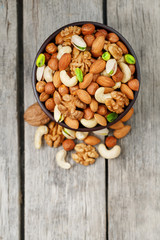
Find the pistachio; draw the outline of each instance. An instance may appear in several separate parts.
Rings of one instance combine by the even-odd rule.
[[[62,130],[62,134],[68,139],[75,139],[76,137],[76,132],[74,130],[70,130],[70,129],[65,128]]]
[[[111,58],[111,54],[110,53],[106,51],[106,53],[105,51],[102,55],[102,59],[106,61],[107,61]]]
[[[76,134],[76,138],[79,140],[83,140],[88,136],[89,132],[81,132],[77,131]]]
[[[64,116],[62,115],[58,108],[58,105],[56,105],[54,109],[54,118],[56,122],[62,122],[64,120]]]
[[[114,112],[109,114],[108,113],[107,118],[108,122],[113,122],[118,116],[118,114]]]
[[[96,131],[93,132],[94,134],[102,136],[107,136],[109,132],[108,128],[104,128],[106,129],[103,129]]]
[[[115,59],[111,59],[107,61],[106,65],[106,69],[107,75],[108,73],[111,77],[112,76],[116,73],[117,69],[117,61]]]
[[[42,78],[44,78],[43,74],[44,74],[45,65],[41,66],[43,67],[37,67],[36,75],[37,81],[45,80]]]
[[[80,68],[76,68],[75,71],[76,76],[79,82],[82,82],[83,80],[83,74],[81,69]]]
[[[42,67],[45,63],[45,55],[44,54],[40,54],[37,58],[36,63],[37,67]]]
[[[129,64],[135,64],[136,62],[135,58],[130,54],[126,54],[124,57],[126,62]]]
[[[85,51],[86,49],[86,43],[81,37],[77,35],[73,35],[71,39],[72,44],[79,50],[81,51]]]

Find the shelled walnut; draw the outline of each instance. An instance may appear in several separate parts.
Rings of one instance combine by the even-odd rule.
[[[72,33],[73,34],[80,35],[81,33],[81,27],[75,26],[69,26],[71,27],[67,27],[61,31],[61,36],[64,37]]]

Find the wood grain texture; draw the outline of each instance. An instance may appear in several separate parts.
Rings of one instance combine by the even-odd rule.
[[[109,190],[108,194],[109,222],[109,240],[138,240],[142,239],[149,240],[158,240],[160,237],[160,173],[160,150],[159,146],[160,132],[160,93],[160,70],[159,66],[160,52],[160,4],[158,0],[149,1],[149,0],[144,1],[136,0],[138,1],[116,0],[117,1],[108,0],[107,11],[108,9],[108,25],[114,28],[123,34],[133,47],[138,57],[141,69],[141,88],[139,96],[135,106],[135,113],[130,122],[132,126],[132,132],[120,142],[122,148],[122,155],[116,161],[109,161]]]
[[[80,165],[74,164],[69,154],[68,160],[75,165],[69,171],[61,169],[56,165],[55,158],[57,150],[44,145],[40,150],[34,150],[34,135],[36,128],[30,126],[26,124],[25,127],[25,235],[27,240],[33,239],[60,240],[82,240],[86,239],[89,240],[106,239],[106,219],[105,188],[105,163],[104,159],[98,158],[96,164],[87,168]],[[32,90],[31,81],[31,72],[32,66],[36,53],[40,46],[47,37],[58,28],[70,22],[82,20],[92,20],[102,22],[102,1],[95,0],[91,1],[87,0],[79,1],[38,1],[24,0],[24,81],[25,109],[35,101]]]
[[[16,71],[16,60],[17,38],[17,25],[16,4],[16,0],[10,1],[0,1],[0,24],[1,28],[0,33],[0,124],[1,128],[0,149],[0,239],[10,240],[11,239],[19,239],[19,190],[18,153],[18,138],[17,115],[17,105],[16,101],[17,89],[16,81],[17,76]]]

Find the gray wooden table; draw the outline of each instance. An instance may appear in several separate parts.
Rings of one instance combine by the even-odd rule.
[[[160,6],[159,0],[107,0],[107,2],[100,0],[67,0],[25,0],[21,1],[11,0],[0,0],[0,121],[1,125],[0,152],[0,239],[9,240],[66,240],[160,240],[160,149],[159,145],[160,135]],[[127,137],[121,140],[122,154],[118,159],[107,161],[103,159],[98,160],[95,164],[87,168],[77,165],[69,171],[62,170],[56,166],[55,159],[56,150],[44,147],[39,151],[34,149],[34,138],[35,128],[23,122],[23,112],[30,105],[35,102],[31,84],[31,71],[34,58],[37,51],[45,39],[58,28],[65,24],[81,20],[91,20],[105,23],[122,33],[131,44],[136,52],[141,68],[142,81],[140,94],[135,105],[135,113],[130,122],[132,126],[132,131]]]

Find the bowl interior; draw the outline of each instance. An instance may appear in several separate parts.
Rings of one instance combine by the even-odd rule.
[[[40,53],[43,53],[47,44],[54,41],[55,38],[58,33],[63,29],[67,27],[77,25],[77,26],[81,26],[86,23],[91,23],[95,25],[96,29],[104,29],[108,31],[106,32],[112,32],[118,35],[119,39],[126,45],[130,54],[133,55],[136,60],[136,65],[135,63],[136,70],[134,75],[139,81],[140,83],[140,69],[139,65],[138,60],[134,51],[131,46],[125,38],[118,32],[114,29],[110,27],[100,23],[88,21],[83,21],[81,22],[76,22],[68,24],[60,28],[48,37],[44,42],[37,53],[33,66],[32,75],[32,84],[34,93],[37,100],[37,101],[44,112],[48,115],[50,119],[54,121],[54,117],[52,113],[48,110],[46,108],[44,104],[39,99],[39,94],[36,90],[36,71],[37,67],[36,64],[36,60]],[[124,117],[133,105],[135,102],[139,91],[135,91],[137,92],[134,92],[134,98],[130,103],[125,109],[124,112],[119,115],[118,118],[111,123],[108,123],[107,126],[108,127],[114,124]],[[100,130],[105,128],[107,128],[99,125],[93,128],[86,128],[80,124],[78,131],[87,132]],[[69,127],[64,123],[64,122],[61,122],[60,125],[69,129],[73,129]]]

